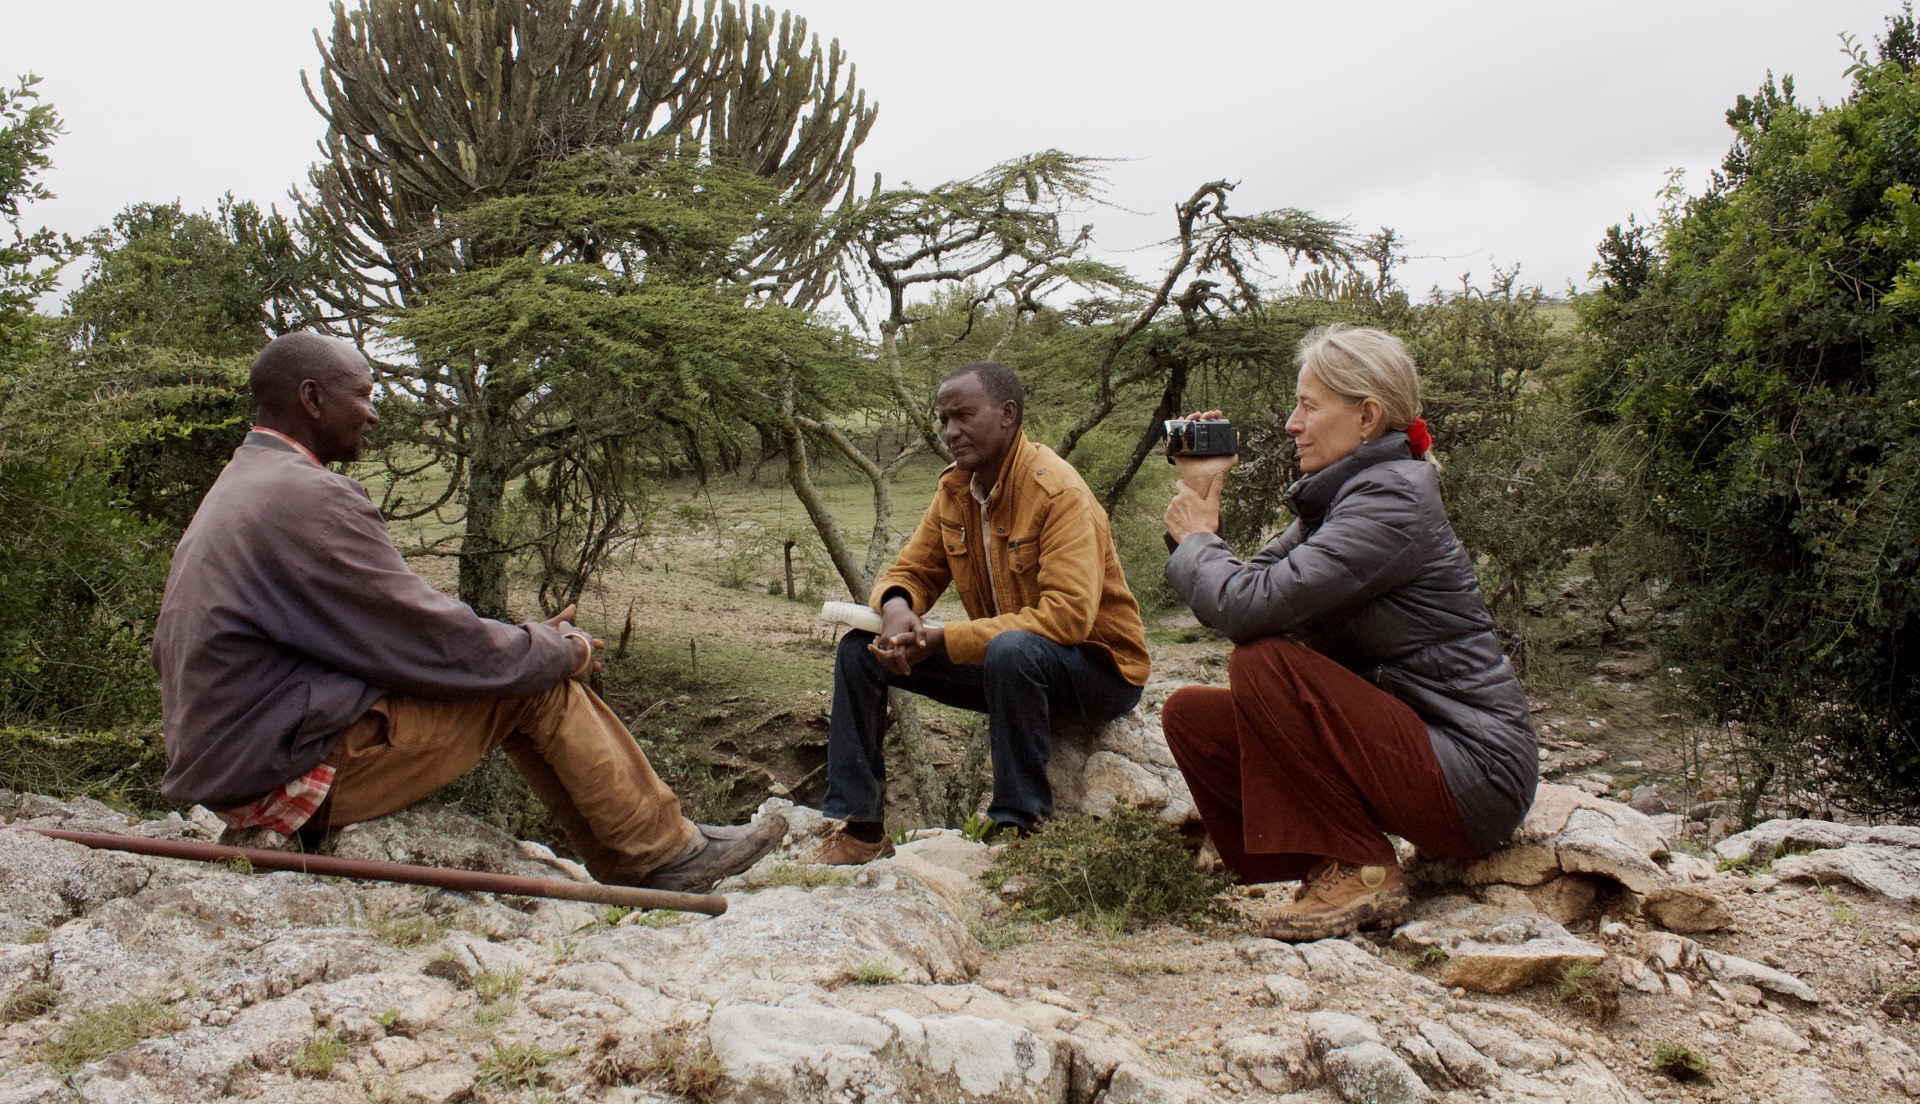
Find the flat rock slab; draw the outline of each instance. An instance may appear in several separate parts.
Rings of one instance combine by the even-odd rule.
[[[932,1104],[967,1101],[983,1104],[1049,1104],[1064,1098],[1071,1062],[1070,1049],[1021,1026],[969,1016],[919,1017],[892,1010],[871,1016],[829,1007],[790,1007],[724,1003],[714,1011],[706,1030],[715,1054],[738,1088],[734,1100],[787,1104],[830,1104],[857,1094],[859,1099],[917,1099]]]
[[[1753,863],[1772,862],[1772,872],[1780,878],[1826,882],[1841,881],[1894,900],[1906,902],[1920,900],[1920,828],[1909,826],[1854,826],[1814,820],[1773,820],[1718,842],[1713,850],[1723,861]]]
[[[1517,944],[1490,944],[1471,941],[1454,944],[1440,972],[1441,984],[1489,994],[1512,993],[1536,984],[1557,980],[1570,967],[1582,964],[1596,967],[1606,960],[1608,952],[1594,944],[1570,937],[1535,939]]]

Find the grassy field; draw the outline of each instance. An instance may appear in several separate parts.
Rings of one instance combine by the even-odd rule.
[[[849,598],[777,462],[758,470],[716,477],[703,484],[689,477],[655,485],[641,535],[614,555],[580,600],[577,622],[609,642],[598,689],[630,726],[695,817],[724,822],[739,818],[772,791],[816,801],[821,793],[833,650],[842,627],[819,618],[820,602]],[[492,763],[448,794],[512,829],[551,839],[551,830],[505,763]],[[837,521],[862,554],[874,519],[870,486],[854,472],[828,472],[824,487]],[[929,502],[939,465],[930,459],[906,471],[894,490],[893,547],[903,541]],[[532,578],[520,572],[513,580],[508,602],[518,617],[539,617]],[[419,555],[413,565],[446,591],[455,589],[453,559]],[[934,708],[926,719],[935,733],[964,733],[968,719]],[[438,532],[437,522],[395,524],[402,548]],[[786,597],[783,544],[793,539],[796,598]],[[957,603],[949,599],[936,616],[961,617]]]

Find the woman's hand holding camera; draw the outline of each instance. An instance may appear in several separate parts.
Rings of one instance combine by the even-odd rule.
[[[1175,495],[1164,516],[1167,531],[1177,544],[1193,532],[1217,532],[1220,522],[1221,498],[1226,472],[1238,464],[1237,455],[1193,457],[1176,456],[1173,462],[1181,476],[1175,485]],[[1218,419],[1224,416],[1218,409],[1189,415],[1188,420]]]

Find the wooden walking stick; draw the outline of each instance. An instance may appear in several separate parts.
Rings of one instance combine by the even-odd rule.
[[[458,891],[561,899],[645,909],[665,909],[719,916],[728,909],[723,895],[684,893],[545,878],[490,873],[258,848],[226,846],[195,841],[153,839],[135,836],[17,826],[9,826],[94,848],[213,863],[241,858],[257,869],[292,871],[310,874],[431,886]]]

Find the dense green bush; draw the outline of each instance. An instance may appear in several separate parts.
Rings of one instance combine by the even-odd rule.
[[[157,718],[158,690],[147,649],[169,560],[169,543],[162,527],[123,509],[105,473],[90,464],[53,455],[0,458],[0,553],[0,722],[94,729]]]
[[[1746,746],[1748,811],[1769,787],[1817,786],[1871,811],[1920,808],[1920,381],[1920,191],[1920,84],[1911,10],[1894,19],[1876,57],[1856,47],[1849,96],[1831,107],[1799,104],[1790,79],[1767,83],[1727,113],[1736,138],[1721,168],[1697,197],[1674,192],[1656,225],[1614,227],[1601,247],[1601,287],[1580,305],[1595,357],[1580,383],[1586,403],[1635,445],[1633,500],[1655,538],[1645,546],[1659,557],[1642,569],[1667,581],[1683,615],[1665,642],[1669,658],[1709,716],[1734,723]]]

